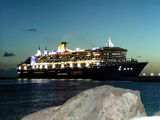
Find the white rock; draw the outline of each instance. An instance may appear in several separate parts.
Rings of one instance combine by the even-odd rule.
[[[156,113],[155,112],[155,116],[160,116],[160,111]]]
[[[62,105],[57,107],[53,107],[39,111],[23,118],[22,120],[128,120],[135,117],[139,117],[144,116],[146,115],[143,104],[141,102],[139,92],[126,89],[119,88],[115,88],[110,86],[105,85],[103,86],[102,86],[87,90],[70,99],[65,103]]]
[[[160,120],[160,116],[150,116],[146,117],[144,117],[129,119],[132,120]]]

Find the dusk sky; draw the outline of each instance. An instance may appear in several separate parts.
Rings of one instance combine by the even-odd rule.
[[[16,65],[20,63],[30,56],[34,55],[38,47],[40,46],[42,50],[47,46],[48,50],[56,50],[59,43],[63,41],[67,41],[69,43],[68,47],[71,49],[75,49],[77,47],[84,49],[90,48],[94,45],[95,46],[105,46],[108,37],[111,37],[114,44],[116,46],[128,49],[128,53],[127,57],[129,58],[133,57],[138,59],[141,61],[149,61],[149,63],[144,71],[160,73],[160,0],[0,0],[0,70],[6,69],[16,68]]]

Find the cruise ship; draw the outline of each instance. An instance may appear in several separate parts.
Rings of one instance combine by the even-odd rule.
[[[69,43],[65,42],[61,42],[58,46],[58,50],[53,50],[49,52],[46,47],[43,53],[42,52],[40,48],[38,49],[36,54],[30,57],[23,62],[21,64],[17,65],[17,72],[19,77],[22,78],[84,78],[99,79],[104,78],[102,79],[113,78],[133,78],[138,77],[140,73],[148,63],[146,62],[138,62],[138,60],[132,58],[130,59],[126,58],[127,53],[127,49],[122,48],[118,47],[115,47],[111,40],[111,38],[108,39],[105,47],[93,47],[90,49],[83,50],[79,48],[77,48],[73,50],[68,49],[67,44]]]

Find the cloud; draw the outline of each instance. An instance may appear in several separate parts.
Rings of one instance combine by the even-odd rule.
[[[3,56],[4,57],[11,57],[16,56],[14,55],[16,54],[12,53],[5,52]]]
[[[39,31],[35,28],[29,28],[25,30],[29,32],[34,32]]]

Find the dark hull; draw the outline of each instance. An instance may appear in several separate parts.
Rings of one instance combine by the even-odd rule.
[[[75,68],[69,69],[71,68],[65,69],[60,69],[42,70],[36,70],[18,71],[20,72],[19,75],[20,78],[83,78],[100,79],[104,79],[127,78],[133,78],[138,77],[140,73],[143,69],[146,66],[147,62],[141,62],[139,63],[125,63],[117,65],[108,66],[104,66],[89,68]]]

